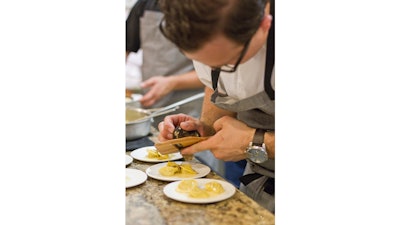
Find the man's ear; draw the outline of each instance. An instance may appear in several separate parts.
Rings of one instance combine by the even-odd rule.
[[[261,22],[260,27],[263,31],[264,32],[268,32],[269,28],[270,29],[272,22],[272,15],[267,14],[269,15],[264,16],[263,20]]]
[[[272,15],[270,15],[270,8],[271,4],[269,3],[268,2],[265,6],[264,11],[264,15],[265,15],[261,22],[260,27],[263,32],[268,32],[271,26],[272,22]]]

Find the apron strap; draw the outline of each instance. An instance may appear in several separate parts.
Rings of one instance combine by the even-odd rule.
[[[272,72],[274,66],[275,52],[275,34],[274,30],[275,24],[275,15],[274,11],[275,6],[274,4],[274,0],[270,0],[270,12],[273,17],[272,23],[269,32],[267,42],[267,49],[265,74],[264,83],[264,89],[266,93],[267,93],[271,100],[275,100],[275,92],[273,88],[272,87],[270,80],[271,80]]]
[[[216,69],[212,69],[211,72],[212,80],[213,90],[215,91],[217,89],[218,83],[220,72],[220,70]]]
[[[271,195],[273,195],[275,190],[275,178],[268,177],[264,184],[263,183],[264,190],[263,188],[264,192],[265,192]],[[252,174],[247,174],[239,178],[240,181],[246,186],[250,183],[254,181],[263,176],[263,175],[256,173],[250,173]]]
[[[262,177],[262,175],[257,173],[250,173],[252,174],[248,174],[240,177],[239,180],[246,186],[253,181],[261,177]]]

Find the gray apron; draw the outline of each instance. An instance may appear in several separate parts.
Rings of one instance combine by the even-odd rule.
[[[275,130],[275,89],[274,91],[275,81],[274,70],[275,48],[274,19],[272,22],[267,41],[267,50],[265,66],[264,89],[265,90],[255,95],[239,101],[233,104],[229,104],[229,96],[223,96],[218,93],[218,89],[219,71],[212,70],[212,81],[214,92],[211,97],[211,101],[218,106],[224,109],[237,113],[237,119],[247,124],[249,127]],[[275,214],[275,159],[270,159],[265,162],[260,164],[253,163],[252,161],[248,160],[243,176],[241,178],[240,190],[264,207]],[[274,1],[271,1],[270,10],[271,15],[275,18],[274,9]],[[219,86],[223,87],[223,83]]]
[[[269,32],[267,43],[267,50],[265,66],[265,75],[263,80],[264,84],[264,90],[250,97],[238,101],[232,104],[229,96],[218,94],[218,86],[223,87],[223,83],[219,84],[219,70],[212,70],[211,74],[214,92],[211,98],[212,102],[219,107],[237,113],[237,119],[243,122],[253,128],[270,129],[275,130],[275,93],[274,88],[275,84],[274,67],[275,44],[274,37],[274,20]],[[270,159],[263,163],[258,164],[248,160],[243,176],[241,178],[240,190],[253,199],[265,208],[274,213],[275,209],[275,159]],[[274,15],[274,1],[271,1],[271,14]]]
[[[228,104],[230,97],[228,96],[222,96],[218,93],[218,89],[217,87],[211,98],[212,102],[219,107],[237,113],[237,119],[247,124],[249,127],[267,129],[275,129],[275,121],[274,117],[275,113],[275,102],[269,98],[266,92],[263,91],[251,97],[239,101],[233,104]],[[269,178],[274,178],[275,164],[275,159],[270,159],[262,164],[256,164],[247,159],[247,164],[243,175],[256,173],[261,175],[246,185],[241,182],[240,190],[266,208],[272,212],[275,210],[275,203],[274,192],[268,193],[264,191],[267,179],[274,180]],[[271,80],[275,77],[272,75]]]
[[[185,57],[174,44],[164,37],[159,29],[159,25],[163,17],[163,13],[156,11],[145,10],[143,15],[140,19],[140,29],[141,47],[143,50],[142,79],[146,80],[154,76],[159,75],[163,76],[170,75],[179,75],[190,71],[194,69],[192,61]],[[190,90],[174,91],[160,100],[154,105],[151,107],[155,108],[165,106],[195,94],[203,91],[205,89],[201,88],[202,89]],[[191,108],[187,108],[188,111],[182,111],[185,109],[183,105],[179,111],[192,115],[197,113],[196,117],[198,117],[201,110],[197,107],[195,111],[192,106]]]

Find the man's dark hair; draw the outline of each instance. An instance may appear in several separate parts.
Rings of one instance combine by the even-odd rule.
[[[266,4],[270,0],[160,0],[160,7],[165,16],[164,21],[160,26],[164,35],[180,49],[188,52],[197,50],[203,46],[203,44],[215,36],[222,33],[226,37],[239,44],[243,44],[251,38],[257,30],[264,15],[264,9]]]

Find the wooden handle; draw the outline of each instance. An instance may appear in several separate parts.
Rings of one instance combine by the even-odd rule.
[[[155,146],[159,153],[160,152],[162,154],[168,154],[172,153],[179,152],[180,149],[187,147],[194,144],[205,140],[209,138],[210,137],[183,137],[185,138],[181,138],[169,140],[164,142],[156,143]]]

